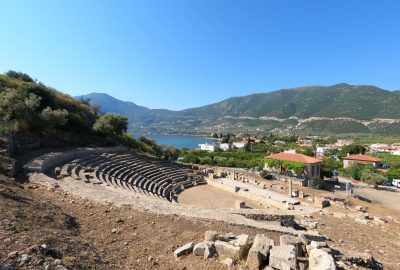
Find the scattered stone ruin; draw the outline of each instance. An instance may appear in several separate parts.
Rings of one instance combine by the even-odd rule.
[[[276,243],[265,234],[257,234],[253,238],[245,234],[236,235],[229,233],[222,235],[215,231],[210,230],[205,232],[205,240],[199,243],[190,242],[178,248],[174,252],[175,257],[178,258],[191,254],[202,257],[206,260],[209,259],[216,259],[221,263],[226,264],[229,268],[237,264],[242,266],[247,265],[245,269],[256,270],[260,269],[275,270],[324,270],[347,269],[350,267],[366,267],[369,269],[383,269],[381,264],[376,261],[370,254],[360,254],[352,252],[348,254],[341,254],[336,251],[329,248],[324,238],[311,239],[307,236],[300,233],[298,236],[288,235],[281,235],[279,239],[279,243]]]

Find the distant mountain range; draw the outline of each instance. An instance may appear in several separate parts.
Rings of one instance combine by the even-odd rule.
[[[213,132],[288,132],[322,134],[369,134],[396,135],[400,133],[400,91],[387,91],[374,86],[361,85],[337,84],[330,86],[314,86],[286,89],[265,93],[259,93],[241,97],[233,97],[210,105],[178,111],[151,109],[137,105],[131,102],[122,101],[103,93],[93,93],[79,97],[89,98],[92,103],[101,104],[103,112],[115,112],[128,116],[130,124],[128,129],[132,132],[137,132],[201,134]]]

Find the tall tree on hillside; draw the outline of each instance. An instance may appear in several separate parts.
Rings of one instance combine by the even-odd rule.
[[[127,132],[128,120],[126,117],[117,114],[111,113],[107,113],[107,114],[100,116],[96,122],[93,127],[93,130],[99,133],[107,135],[121,135]]]
[[[7,72],[6,71],[5,75],[11,78],[18,79],[27,82],[34,82],[34,80],[27,74],[20,72],[18,72],[11,70]]]
[[[365,154],[366,150],[367,149],[363,146],[359,144],[350,144],[352,145],[343,146],[341,150],[339,151],[338,155],[339,157],[343,157],[347,155],[348,154],[352,155],[355,154]]]

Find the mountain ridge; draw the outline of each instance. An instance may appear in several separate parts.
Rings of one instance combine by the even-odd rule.
[[[84,96],[92,99],[92,102],[99,102],[103,107],[105,112],[114,112],[126,115],[130,121],[132,130],[155,132],[176,132],[187,131],[196,132],[200,131],[205,132],[214,129],[227,131],[230,127],[234,130],[252,131],[249,129],[268,131],[285,131],[298,129],[305,132],[329,132],[328,128],[342,130],[343,127],[335,127],[339,124],[328,123],[330,119],[337,120],[347,127],[345,133],[359,132],[364,133],[374,132],[381,133],[379,125],[383,126],[380,119],[400,119],[400,98],[399,91],[388,91],[372,85],[352,85],[344,83],[327,86],[310,86],[282,89],[270,92],[256,93],[244,96],[231,97],[218,102],[198,107],[176,111],[163,109],[150,109],[131,102],[125,102],[112,98],[108,104],[106,100],[99,99],[96,95],[90,94]],[[400,127],[393,127],[398,122],[392,122],[383,127],[382,133],[400,131]],[[304,126],[304,122],[298,119],[321,118]],[[372,128],[368,127],[369,123],[381,123]],[[351,127],[352,121],[357,123],[353,129]],[[286,121],[276,121],[277,118]],[[246,116],[249,120],[245,121]]]

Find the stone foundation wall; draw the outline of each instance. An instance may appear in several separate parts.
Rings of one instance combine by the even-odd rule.
[[[294,215],[286,215],[272,214],[268,214],[242,213],[237,213],[249,219],[257,220],[260,221],[277,222],[280,226],[289,227],[293,227],[295,223],[294,219]]]
[[[241,190],[240,190],[236,192],[235,191],[232,187],[226,186],[222,184],[212,180],[206,179],[207,183],[208,184],[215,187],[243,197],[260,203],[278,208],[286,208],[286,204],[285,204],[281,202],[272,200],[261,196],[255,195],[245,191]]]

